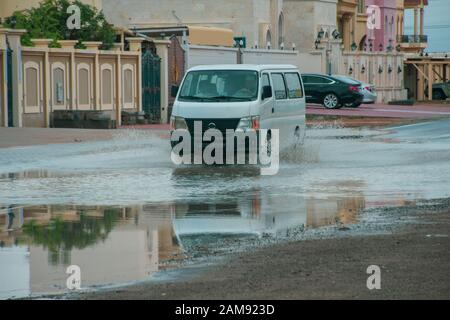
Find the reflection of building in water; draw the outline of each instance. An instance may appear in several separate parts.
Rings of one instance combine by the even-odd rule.
[[[250,195],[237,196],[220,201],[146,205],[126,208],[67,206],[38,206],[21,208],[16,206],[1,209],[0,218],[0,240],[2,244],[0,251],[0,290],[37,293],[46,292],[57,292],[65,289],[67,266],[72,264],[81,266],[82,286],[102,285],[110,283],[121,283],[146,279],[162,267],[167,267],[184,257],[181,245],[185,235],[210,234],[267,234],[282,235],[297,227],[317,227],[330,224],[355,222],[358,214],[366,205],[362,194],[349,198],[307,199],[297,194],[268,194],[256,190]],[[11,253],[15,254],[15,258],[10,258]]]
[[[174,222],[174,228],[179,236],[210,233],[225,234],[280,234],[298,227],[317,227],[339,223],[347,224],[356,222],[357,216],[365,207],[365,200],[362,194],[353,197],[320,199],[309,198],[305,199],[297,195],[268,195],[256,191],[252,199],[240,199],[211,204],[199,203],[185,204],[187,203],[174,204],[174,211],[176,215]]]
[[[174,230],[172,221],[173,221],[172,205],[166,204],[159,204],[157,205],[144,205],[141,209],[139,217],[139,225],[143,225],[147,227],[148,244],[154,254],[155,263],[160,264],[159,262],[164,262],[174,260],[182,259],[182,249]]]
[[[29,257],[28,248],[25,246],[13,246],[5,247],[0,248],[0,300],[10,298],[11,296],[22,297],[30,294],[30,278]]]
[[[14,262],[5,257],[12,251],[17,253],[21,251],[17,244],[26,249],[27,255],[26,259],[20,259],[21,267],[15,267],[16,272],[9,275],[11,281],[7,289],[0,284],[0,292],[4,290],[9,291],[24,287],[22,279],[29,279],[27,289],[20,292],[57,292],[65,289],[67,266],[73,264],[82,267],[82,286],[102,285],[110,283],[121,283],[145,279],[158,270],[161,264],[173,257],[179,258],[181,251],[172,227],[172,221],[169,206],[150,207],[116,208],[61,206],[37,206],[14,210],[15,216],[11,229],[7,227],[11,220],[4,214],[0,214],[0,236],[4,248],[0,250],[0,274],[4,275]]]
[[[263,234],[267,233],[274,234],[283,232],[293,227],[304,225],[306,221],[306,215],[305,202],[302,197],[295,196],[275,195],[263,195],[259,192],[255,192],[249,199],[244,199],[238,198],[234,201],[228,199],[221,202],[217,202],[209,204],[195,202],[188,204],[183,203],[179,204],[174,204],[174,210],[176,213],[176,220],[174,220],[174,228],[179,236],[198,234]]]
[[[307,202],[307,219],[306,226],[312,228],[339,223],[346,224],[355,223],[357,219],[357,215],[365,208],[365,199],[361,194],[360,196],[345,198],[336,198],[318,199],[310,198]]]

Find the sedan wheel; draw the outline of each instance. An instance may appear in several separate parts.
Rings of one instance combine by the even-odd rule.
[[[353,108],[359,108],[357,107],[361,106],[362,103],[349,103],[344,105],[346,106],[344,107]]]
[[[334,94],[332,93],[325,95],[323,102],[324,107],[328,109],[334,109],[338,107],[339,103],[338,97]]]

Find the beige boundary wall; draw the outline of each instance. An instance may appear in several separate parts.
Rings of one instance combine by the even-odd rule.
[[[371,84],[375,86],[378,96],[377,103],[387,103],[393,100],[402,100],[407,99],[407,92],[404,88],[404,61],[405,57],[403,53],[393,52],[362,52],[358,51],[352,52],[344,51],[341,40],[333,40],[333,41],[321,43],[317,49],[306,53],[303,52],[299,53],[299,61],[298,66],[302,72],[319,73],[326,74],[330,68],[332,73],[351,77],[363,82]]]
[[[6,126],[7,114],[5,92],[6,72],[4,72],[6,41],[6,36],[13,51],[13,115],[15,127],[50,127],[51,113],[57,110],[88,110],[103,111],[120,125],[122,111],[138,112],[142,110],[142,103],[141,46],[142,38],[128,38],[130,45],[130,51],[122,51],[118,49],[107,51],[98,50],[100,43],[96,42],[86,42],[86,50],[74,49],[75,41],[61,41],[62,48],[54,49],[48,47],[50,40],[40,39],[34,41],[35,47],[21,47],[20,42],[21,31],[16,30],[0,29],[0,50],[2,59],[0,64],[1,106],[1,126]]]
[[[331,63],[330,67],[333,74],[347,75],[360,81],[372,84],[376,87],[378,95],[378,103],[386,103],[393,100],[403,100],[407,98],[407,92],[404,88],[404,64],[404,54],[395,52],[347,52],[342,50],[341,40],[332,42],[329,46],[325,44],[315,50],[308,52],[301,52],[289,50],[243,49],[240,56],[241,63],[260,64],[292,64],[298,66],[302,73],[319,73],[326,74],[328,69],[328,58]],[[234,64],[239,62],[239,52],[237,48],[229,48],[189,45],[187,57],[189,67],[212,64]]]
[[[378,103],[387,103],[393,100],[403,100],[407,99],[407,92],[404,88],[404,55],[401,53],[392,53],[378,52],[370,53],[360,52],[356,53],[350,52],[344,52],[342,55],[342,61],[340,65],[339,73],[343,75],[347,75],[357,79],[363,82],[369,83],[374,85],[378,94]]]

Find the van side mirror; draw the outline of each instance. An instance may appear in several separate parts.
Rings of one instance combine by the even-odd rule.
[[[264,86],[262,89],[262,100],[264,100],[268,98],[271,98],[272,96],[272,87],[270,86]]]
[[[171,87],[171,97],[176,98],[177,95],[179,90],[179,86],[172,85],[174,86]]]

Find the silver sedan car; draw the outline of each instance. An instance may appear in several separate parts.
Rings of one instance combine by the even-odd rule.
[[[376,93],[374,85],[366,83],[364,83],[360,81],[350,77],[342,75],[333,75],[333,77],[351,80],[359,85],[359,92],[364,95],[362,103],[367,104],[375,103],[377,100],[377,93]],[[346,107],[359,107],[359,105],[353,105],[349,104],[351,105],[346,105]]]
[[[373,85],[365,83],[361,83],[360,89],[360,93],[362,93],[364,97],[363,99],[363,103],[375,103],[377,100],[377,94]]]

